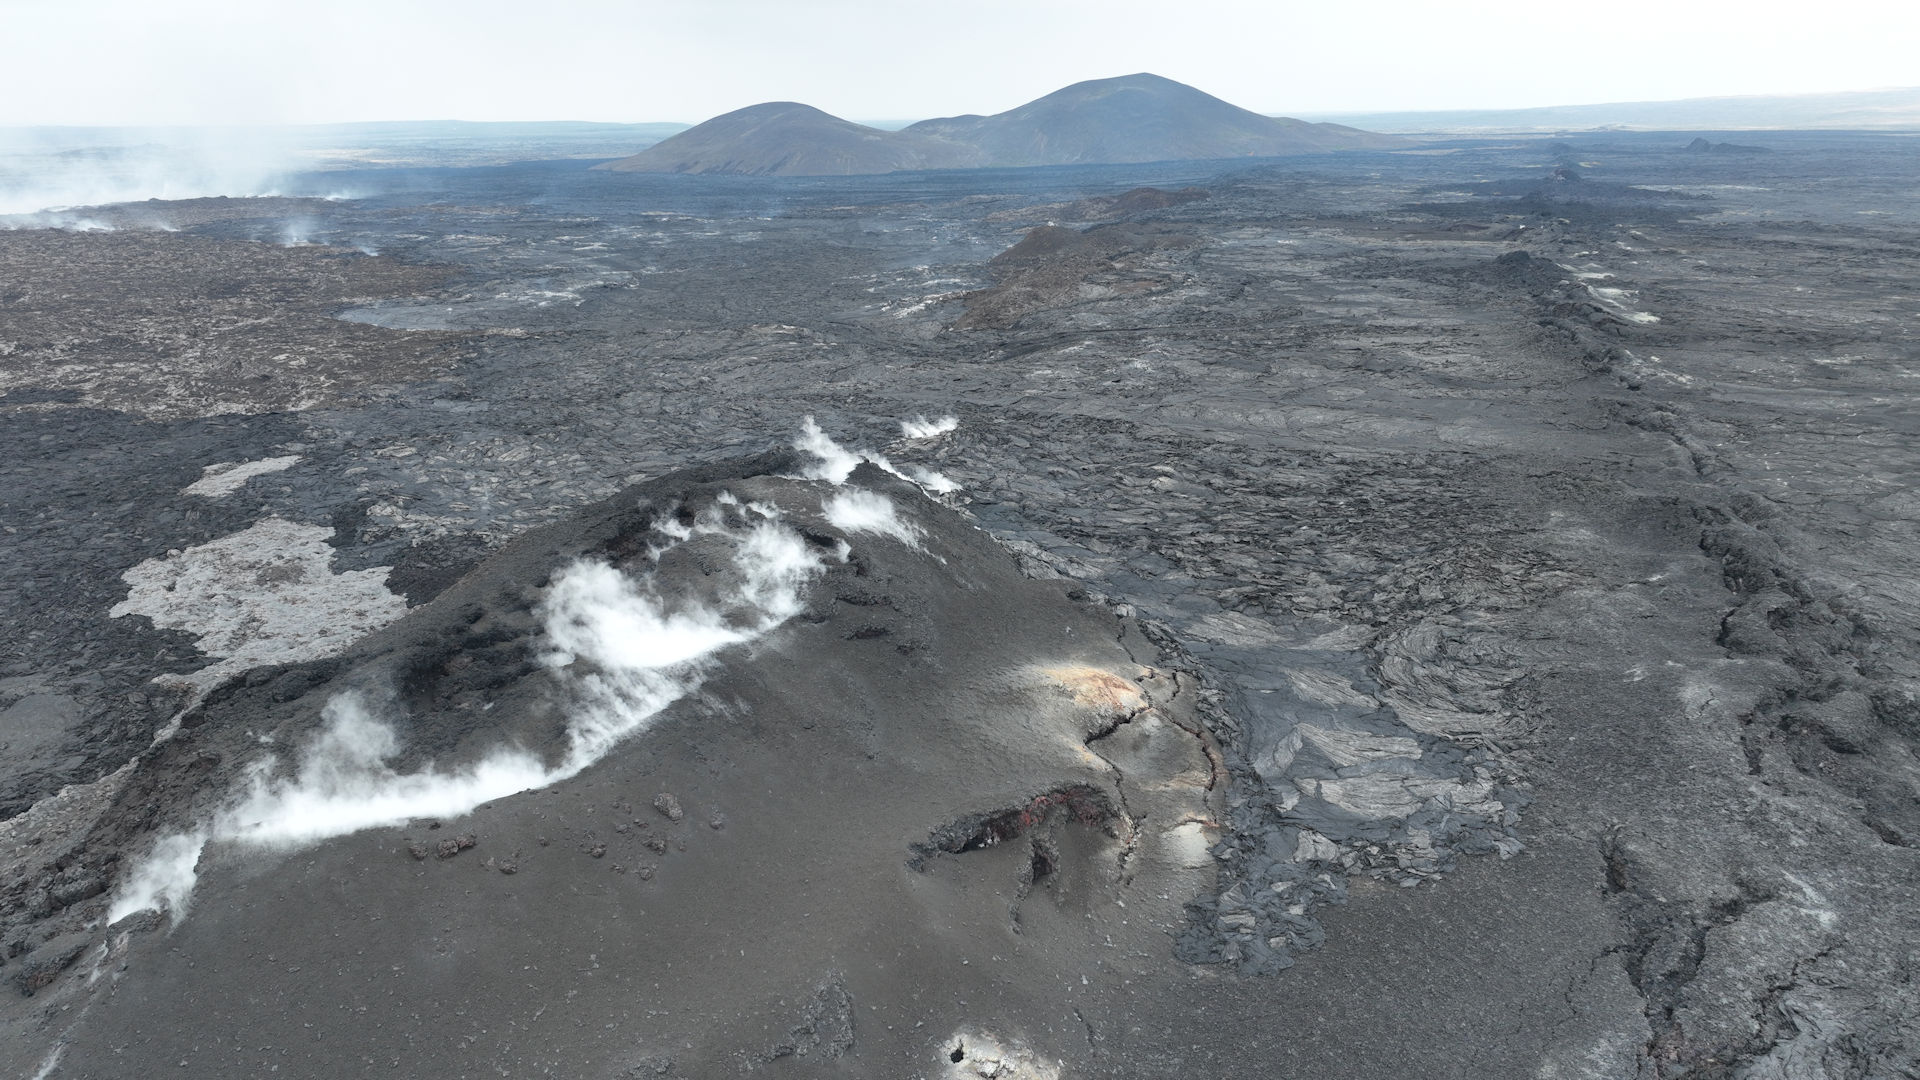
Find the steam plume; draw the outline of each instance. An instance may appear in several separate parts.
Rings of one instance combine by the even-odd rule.
[[[731,546],[729,573],[710,599],[669,602],[652,586],[651,573],[636,579],[604,563],[583,559],[560,572],[539,605],[547,646],[542,662],[574,695],[565,753],[553,764],[516,745],[502,745],[476,762],[448,768],[433,765],[405,774],[389,764],[402,748],[399,734],[357,693],[336,694],[323,711],[324,726],[308,740],[297,768],[289,774],[272,757],[254,764],[235,799],[202,828],[163,836],[123,884],[110,910],[110,921],[144,909],[163,908],[182,918],[205,850],[216,843],[241,848],[288,848],[417,818],[458,816],[483,803],[567,779],[606,756],[620,741],[644,729],[662,710],[698,686],[720,650],[764,634],[800,610],[804,585],[821,567],[820,559],[799,535],[778,520],[777,510],[759,503],[747,504],[748,524],[729,528],[718,507],[739,508],[738,500],[725,499],[686,526],[659,522],[669,540],[656,556],[696,536],[718,536]]]

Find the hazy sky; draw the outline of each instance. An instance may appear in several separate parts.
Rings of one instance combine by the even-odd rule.
[[[936,2],[857,0],[307,0],[0,0],[0,39],[10,44],[0,72],[0,125],[313,122],[395,119],[566,119],[693,122],[758,101],[795,98],[859,121],[999,111],[1078,80],[1150,70],[1265,113],[1507,107],[1920,85],[1920,6],[1907,0],[1825,0],[1821,3],[1613,0],[1603,3],[1352,0],[1307,4],[1273,0],[943,0]]]

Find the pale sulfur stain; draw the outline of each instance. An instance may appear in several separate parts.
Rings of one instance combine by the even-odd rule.
[[[1137,683],[1108,670],[1084,665],[1069,665],[1039,669],[1042,675],[1071,692],[1077,704],[1105,714],[1129,715],[1147,707],[1148,703],[1146,696]]]

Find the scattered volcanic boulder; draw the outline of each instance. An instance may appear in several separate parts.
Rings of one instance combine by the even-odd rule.
[[[617,171],[791,175],[865,174],[917,169],[1119,163],[1282,155],[1391,146],[1400,140],[1339,125],[1263,116],[1164,77],[1144,73],[1074,84],[1011,110],[989,116],[970,115],[926,120],[894,133],[858,125],[795,102],[761,104],[719,116],[630,157],[597,167]]]

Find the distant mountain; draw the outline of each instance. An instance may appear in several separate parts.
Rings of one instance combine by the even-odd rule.
[[[1691,153],[1730,154],[1744,154],[1767,153],[1767,148],[1726,142],[1715,143],[1702,137],[1696,137],[1684,148]]]
[[[630,157],[597,167],[619,171],[803,175],[879,173],[918,169],[1112,163],[1282,155],[1397,145],[1398,140],[1345,126],[1262,116],[1169,79],[1145,73],[1078,83],[1008,111],[989,116],[970,115],[921,121],[895,133],[855,124],[802,104],[785,102],[756,105],[709,120]]]
[[[1395,140],[1349,127],[1264,116],[1241,108],[1189,86],[1155,75],[1144,73],[1074,84],[1014,109],[991,116],[966,116],[923,121],[905,128],[904,133],[933,136],[977,147],[992,165],[1011,166],[1135,162],[1296,154],[1394,144]]]
[[[1381,131],[1416,133],[1541,132],[1611,128],[1672,131],[1790,129],[1920,129],[1920,87],[1794,95],[1764,95],[1557,106],[1504,110],[1460,110],[1324,115],[1324,119],[1335,119]]]
[[[846,175],[975,165],[977,156],[970,148],[920,136],[862,126],[797,102],[770,102],[726,113],[672,136],[635,155],[595,167],[617,171],[781,175]]]

